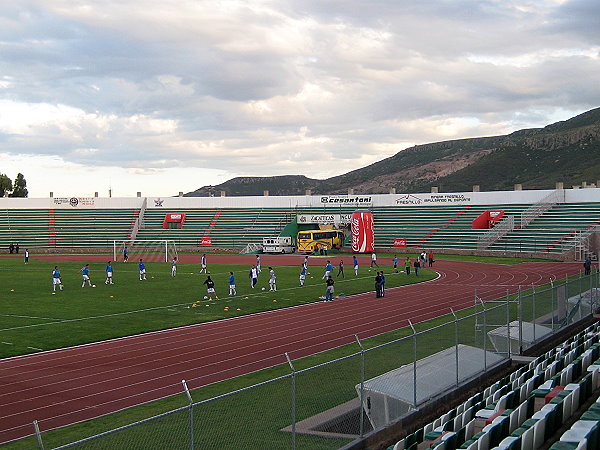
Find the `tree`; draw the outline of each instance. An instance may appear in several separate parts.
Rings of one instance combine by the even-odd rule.
[[[24,198],[28,196],[28,191],[26,185],[26,181],[22,173],[18,173],[18,174],[14,182],[12,194],[10,194],[10,197],[19,197]]]
[[[9,193],[12,191],[12,181],[4,174],[0,173],[0,197],[4,197]]]

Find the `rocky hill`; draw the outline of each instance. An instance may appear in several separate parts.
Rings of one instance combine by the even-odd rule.
[[[387,193],[393,187],[398,192],[429,192],[432,186],[437,186],[441,192],[471,191],[474,185],[480,185],[481,190],[501,190],[512,189],[515,183],[521,183],[525,189],[553,189],[557,181],[564,182],[565,187],[600,180],[600,107],[572,118],[540,128],[521,130],[508,135],[448,141],[415,146],[399,152],[395,155],[360,169],[338,176],[323,180],[312,179],[304,176],[246,177],[235,178],[217,186],[202,188],[184,195],[189,196],[205,196],[225,191],[228,196],[251,195],[262,195],[265,189],[272,195],[303,195],[308,188],[315,194],[344,194],[351,187],[356,194],[373,193]]]

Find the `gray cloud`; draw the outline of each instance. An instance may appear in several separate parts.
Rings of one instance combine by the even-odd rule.
[[[600,34],[596,21],[600,14],[600,4],[595,0],[481,1],[477,0],[404,2],[378,0],[367,4],[355,0],[267,2],[121,1],[29,0],[0,6],[0,152],[35,155],[57,155],[76,164],[116,165],[151,174],[153,168],[208,166],[235,174],[262,175],[296,173],[323,177],[338,174],[386,157],[416,143],[510,132],[521,127],[540,126],[599,105]]]

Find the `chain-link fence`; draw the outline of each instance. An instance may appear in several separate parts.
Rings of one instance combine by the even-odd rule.
[[[473,307],[457,312],[451,310],[448,315],[429,323],[410,324],[408,329],[399,330],[395,336],[402,336],[382,344],[356,338],[356,351],[348,356],[302,370],[296,370],[294,362],[288,358],[290,374],[194,404],[184,383],[189,402],[188,406],[57,448],[77,447],[95,449],[105,448],[152,449],[176,448],[209,449],[265,448],[276,449],[336,449],[376,429],[382,428],[426,403],[463,384],[500,364],[512,355],[520,353],[558,330],[595,312],[600,305],[599,273],[562,280],[555,280],[547,287],[521,287],[517,292],[496,300],[484,302],[476,296]],[[43,447],[43,435],[38,433],[38,444]]]

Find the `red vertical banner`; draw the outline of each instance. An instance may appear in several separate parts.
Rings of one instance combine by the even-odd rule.
[[[374,251],[374,225],[372,212],[354,212],[351,217],[352,252],[357,253],[369,253]]]

